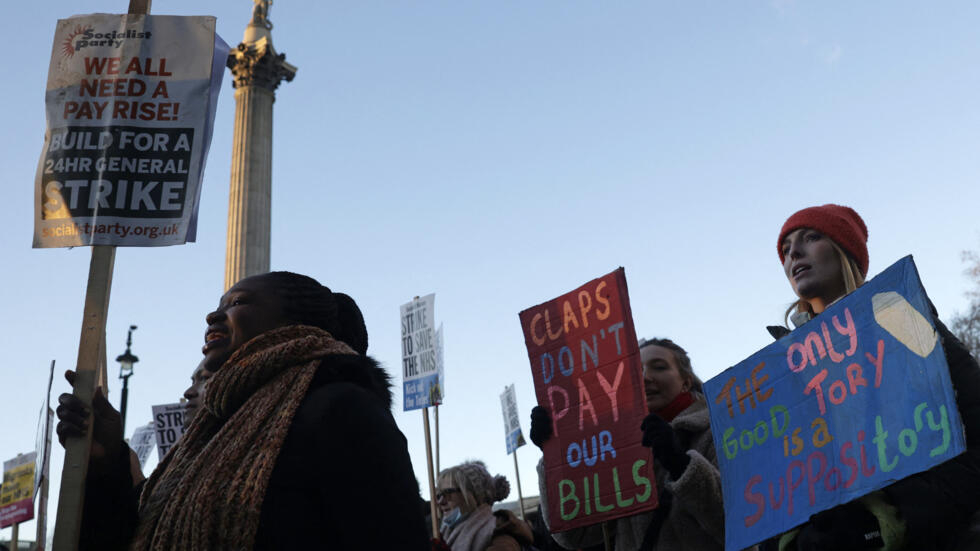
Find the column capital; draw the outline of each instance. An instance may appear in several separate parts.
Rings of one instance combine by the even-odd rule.
[[[277,54],[268,37],[262,37],[254,42],[248,43],[243,42],[230,52],[227,61],[227,67],[231,70],[233,77],[232,84],[234,88],[250,86],[258,86],[274,92],[282,80],[291,81],[296,73],[297,67],[285,61],[285,54]]]

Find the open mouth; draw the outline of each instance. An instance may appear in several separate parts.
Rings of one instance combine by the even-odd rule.
[[[202,352],[206,354],[211,350],[226,343],[229,337],[225,333],[218,331],[208,331],[205,336],[205,344],[202,349]]]
[[[792,276],[795,278],[799,277],[802,274],[810,269],[810,265],[805,264],[801,264],[793,268],[792,272]]]

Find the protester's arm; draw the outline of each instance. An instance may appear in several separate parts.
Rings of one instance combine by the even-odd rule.
[[[694,450],[688,450],[686,453],[689,458],[688,464],[677,479],[669,478],[664,485],[673,495],[672,507],[681,509],[695,519],[700,528],[722,546],[725,540],[723,503],[720,471],[713,461]]]
[[[142,484],[134,485],[129,466],[130,462],[130,448],[124,445],[118,449],[117,457],[101,471],[90,471],[86,481],[86,487],[79,545],[79,550],[126,550],[138,524],[138,500]]]
[[[86,481],[82,521],[80,528],[79,550],[95,549],[102,550],[126,549],[138,522],[138,500],[140,487],[134,485],[130,448],[122,439],[122,427],[120,414],[109,404],[100,387],[94,394],[91,409],[87,407],[75,396],[67,393],[59,396],[59,404],[56,411],[59,421],[56,430],[61,444],[65,445],[67,439],[83,437],[89,423],[93,423],[89,465]],[[70,384],[74,384],[75,375],[73,371],[66,371],[65,378]]]
[[[665,486],[673,494],[672,507],[678,508],[694,519],[698,526],[721,546],[724,542],[724,511],[722,499],[721,478],[709,429],[696,436],[689,450],[682,446],[676,431],[670,424],[655,413],[650,413],[640,426],[643,433],[642,444],[652,449],[655,460],[665,468],[668,474]]]

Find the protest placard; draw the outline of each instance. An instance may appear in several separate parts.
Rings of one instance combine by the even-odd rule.
[[[657,500],[651,450],[642,446],[640,425],[647,414],[642,382],[642,369],[629,301],[624,269],[620,268],[559,297],[521,312],[520,317],[532,370],[538,404],[548,409],[553,420],[553,436],[543,445],[547,496],[550,505],[550,528],[554,532],[630,515],[655,508]]]
[[[441,392],[439,388],[439,372],[437,364],[434,319],[434,294],[429,294],[400,306],[401,341],[402,352],[404,411],[408,411],[433,406],[441,400]]]
[[[726,516],[726,550],[741,549],[799,525],[815,513],[847,502],[954,457],[965,450],[964,434],[949,377],[949,371],[927,299],[911,257],[905,257],[801,327],[704,384],[722,478]]]
[[[144,425],[138,426],[130,439],[129,444],[136,454],[141,468],[142,469],[145,465],[151,452],[156,444],[156,439],[159,438],[155,420]]]
[[[35,455],[36,453],[35,466],[34,495],[36,495],[41,486],[42,479],[47,478],[49,473],[50,454],[52,441],[51,435],[53,426],[54,411],[50,406],[50,393],[52,385],[55,363],[53,359],[49,369],[49,374],[44,401],[39,413],[36,436]]]
[[[525,440],[522,433],[517,408],[515,386],[512,384],[507,386],[501,395],[501,399],[504,422],[507,454],[512,454],[517,448],[526,444]]]
[[[186,404],[180,403],[175,403],[152,406],[153,422],[159,460],[163,459],[172,446],[180,439],[184,432],[184,422],[186,411]]]
[[[201,184],[228,47],[215,34],[215,17],[198,17],[96,14],[58,20],[46,87],[46,134],[35,180],[35,216],[34,247],[58,247],[86,245],[152,246],[173,245],[195,240],[197,211]]]
[[[34,484],[36,452],[24,453],[10,460],[4,461],[3,468],[3,484],[0,490],[0,528],[4,528],[13,524],[24,522],[34,518]]]

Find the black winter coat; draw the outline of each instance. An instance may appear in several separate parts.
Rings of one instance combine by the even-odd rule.
[[[308,392],[298,408],[270,478],[255,540],[255,549],[347,549],[428,550],[430,546],[420,505],[420,498],[405,439],[390,413],[391,399],[388,376],[373,359],[362,356],[337,355],[324,358]],[[112,474],[88,482],[82,540],[82,549],[125,549],[137,521],[138,488],[133,492],[129,469],[128,446]]]

